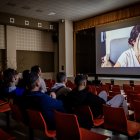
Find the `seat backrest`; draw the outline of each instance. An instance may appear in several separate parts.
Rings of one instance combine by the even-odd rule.
[[[47,126],[45,121],[41,113],[41,112],[29,109],[27,111],[29,119],[29,125],[32,129],[45,130],[47,129]]]
[[[24,119],[21,111],[19,107],[15,104],[10,103],[10,106],[12,113],[13,120],[14,118],[16,121],[24,123]]]
[[[123,84],[123,88],[124,92],[127,91],[133,91],[133,87],[128,84]]]
[[[127,36],[126,38],[120,38],[111,40],[110,45],[110,61],[114,63],[114,65],[117,61],[120,55],[125,51],[129,49],[128,40]]]
[[[56,127],[56,136],[57,140],[80,140],[81,134],[80,136],[80,131],[78,121],[76,115],[72,114],[60,113],[62,112],[55,111],[55,115]]]
[[[120,92],[120,86],[118,85],[113,85],[112,87],[112,91],[116,92]]]
[[[78,116],[78,120],[81,127],[89,128],[93,127],[94,123],[94,118],[92,114],[92,112],[89,106],[81,106],[79,107],[75,107],[74,109],[74,113]]]
[[[133,102],[134,113],[134,117],[136,121],[140,122],[140,99],[139,101],[135,100]]]
[[[119,107],[117,108],[105,105],[103,105],[104,122],[104,127],[107,129],[114,131],[125,133],[127,133],[127,121],[125,113],[123,109],[124,108]]]
[[[88,91],[95,95],[96,95],[96,87],[92,85],[87,85],[87,87]]]
[[[140,92],[140,85],[134,85],[134,91]]]
[[[0,139],[3,140],[16,140],[16,138],[11,136],[7,133],[1,129],[0,130]]]

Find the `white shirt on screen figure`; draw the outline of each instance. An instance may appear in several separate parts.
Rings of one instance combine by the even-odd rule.
[[[113,66],[116,67],[140,67],[140,25],[135,25],[137,26],[134,26],[130,34],[130,39],[129,37],[128,43],[133,47],[129,49],[122,53],[120,57],[118,59],[115,65]]]
[[[121,67],[140,67],[140,64],[137,58],[133,49],[134,48],[131,48],[129,49],[121,54],[121,55],[117,61],[118,64],[119,62],[120,66]]]

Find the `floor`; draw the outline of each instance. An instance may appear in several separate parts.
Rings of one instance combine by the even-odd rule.
[[[11,118],[10,119],[10,127],[7,131],[6,122],[6,115],[4,113],[0,113],[0,128],[4,129],[6,131],[11,134],[11,135],[16,137],[17,140],[28,140],[29,138],[28,131],[28,127],[27,127],[22,124],[20,124],[15,121]],[[103,134],[104,134],[111,137],[111,140],[128,140],[128,137],[124,135],[120,134],[118,134],[112,135],[112,132],[104,129],[102,128],[93,128],[90,130],[98,133]],[[35,140],[44,140],[46,139],[42,132],[36,131],[35,132]],[[136,138],[133,140],[140,140],[140,139]]]

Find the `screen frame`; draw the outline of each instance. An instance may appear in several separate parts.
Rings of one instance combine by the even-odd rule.
[[[134,26],[139,24],[140,26],[140,16],[138,17],[133,18],[129,19],[125,19],[120,21],[118,21],[111,23],[106,24],[97,26],[95,29],[96,37],[96,75],[100,76],[119,77],[117,76],[122,77],[131,77],[140,78],[140,68],[128,68],[127,66],[127,71],[123,69],[125,69],[126,68],[121,68],[105,67],[101,67],[100,58],[101,60],[100,53],[101,53],[100,49],[97,49],[101,47],[100,45],[101,43],[101,32],[102,32],[118,29],[127,27]]]

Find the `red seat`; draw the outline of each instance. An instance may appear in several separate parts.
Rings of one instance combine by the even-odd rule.
[[[104,140],[108,138],[110,137],[104,135],[98,134],[89,130],[82,128],[79,127],[78,121],[76,115],[71,114],[61,113],[57,111],[55,111],[56,128],[56,136],[57,140],[95,140],[93,139],[98,140]]]
[[[76,107],[74,110],[75,114],[77,115],[79,119],[77,120],[81,119],[80,120],[86,123],[87,125],[92,126],[100,126],[104,123],[104,119],[102,118],[94,118],[94,117],[91,110],[89,106],[79,106],[81,107]]]
[[[109,90],[109,89],[107,85],[103,85],[99,86],[96,86],[96,91],[97,95],[102,91],[106,91],[108,94]]]
[[[129,99],[129,101],[130,105],[129,105],[131,110],[135,109],[134,108],[133,105],[133,101],[136,100],[140,101],[140,94],[129,94],[131,95],[127,95],[127,99]]]
[[[110,87],[107,85],[101,85],[102,89],[106,91],[108,93],[110,91]]]
[[[0,102],[2,103],[0,106],[0,113],[5,113],[6,115],[6,119],[7,127],[9,130],[10,124],[10,111],[11,109],[8,102],[2,102],[4,103]]]
[[[109,89],[110,92],[111,89],[111,85],[112,87],[111,83],[105,83],[105,85],[107,85]]]
[[[50,138],[55,138],[56,134],[56,131],[54,130],[49,130],[45,121],[41,113],[41,112],[33,110],[28,109],[27,111],[29,119],[29,124],[30,128],[39,130],[43,130],[46,136]]]
[[[133,87],[128,84],[123,84],[123,88],[124,92],[129,91],[133,91]]]
[[[140,99],[139,101],[135,100],[133,102],[134,113],[134,117],[136,121],[140,122]]]
[[[135,136],[140,130],[140,125],[139,123],[127,120],[127,118],[123,108],[119,107],[118,108],[112,107],[105,105],[103,105],[104,122],[104,126],[105,128],[110,130],[119,132],[125,134],[127,134],[129,136]]]
[[[88,91],[95,95],[97,94],[96,91],[96,87],[92,85],[87,85],[87,87]]]
[[[20,123],[24,123],[24,119],[22,113],[17,105],[15,104],[10,103],[10,105],[12,113],[12,118],[18,122]]]
[[[72,89],[76,88],[75,87],[74,83],[73,83],[69,80],[67,80],[66,86]]]
[[[119,92],[109,91],[109,96],[113,97],[119,94],[122,94]]]
[[[120,86],[118,85],[113,85],[112,87],[112,91],[115,92],[120,92]]]
[[[134,91],[135,91],[140,93],[140,85],[134,85]]]
[[[11,136],[5,132],[1,129],[0,130],[0,140],[15,140],[16,138]]]

